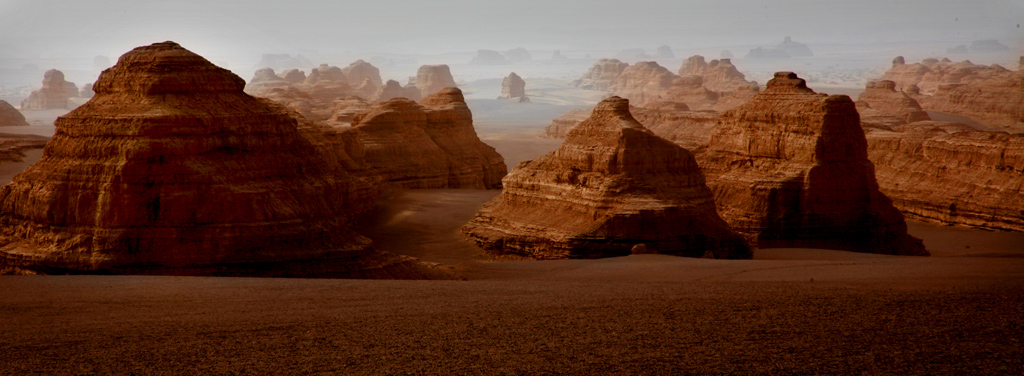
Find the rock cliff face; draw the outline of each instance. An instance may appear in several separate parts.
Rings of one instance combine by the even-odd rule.
[[[419,90],[421,97],[426,97],[447,88],[457,87],[449,68],[447,65],[442,64],[440,65],[424,65],[419,68],[416,76],[414,86]]]
[[[66,81],[64,75],[61,71],[54,69],[44,72],[44,78],[42,82],[42,88],[31,92],[30,96],[21,102],[21,110],[28,110],[66,109],[68,106],[68,99],[78,95],[77,90],[73,93],[69,91],[69,85],[74,88],[74,84]]]
[[[868,151],[869,157],[876,167],[876,175],[882,192],[893,200],[895,206],[912,218],[939,223],[963,225],[982,228],[1024,231],[1024,135],[976,131],[964,126],[957,127],[935,122],[920,122],[898,127],[893,131],[867,128]]]
[[[497,99],[515,99],[519,102],[529,102],[529,100],[525,93],[525,81],[519,76],[513,72],[509,76],[503,79],[502,86],[502,93]]]
[[[0,127],[9,126],[29,126],[23,114],[7,102],[0,99]]]
[[[582,89],[603,91],[609,89],[614,81],[630,65],[615,59],[599,59],[580,79],[572,81],[572,85]]]
[[[853,101],[846,96],[828,96],[814,93],[792,72],[778,72],[765,89],[746,104],[722,115],[721,124],[715,128],[707,149],[698,155],[722,217],[738,231],[747,234],[761,247],[807,247],[902,255],[928,255],[921,241],[907,234],[903,216],[879,190],[873,165],[868,159],[867,144]]]
[[[345,219],[372,198],[376,184],[348,173],[336,153],[320,152],[331,143],[320,133],[301,130],[279,105],[243,94],[245,81],[170,41],[134,49],[121,57],[116,65],[103,73],[94,86],[96,97],[56,121],[56,131],[41,160],[15,177],[0,193],[0,269],[25,269],[47,273],[133,273],[368,277],[426,277],[433,272],[407,259],[373,250],[370,241],[349,229]]]
[[[540,259],[590,258],[627,255],[632,252],[659,253],[698,257],[710,254],[717,258],[749,258],[752,252],[739,235],[731,231],[715,211],[714,200],[692,155],[684,149],[654,135],[629,115],[628,100],[613,96],[601,102],[587,120],[571,131],[562,146],[554,152],[520,165],[503,180],[504,188],[502,194],[484,205],[473,220],[463,227],[463,231],[490,253]]]
[[[907,123],[930,120],[929,115],[923,110],[918,102],[905,93],[895,91],[896,82],[887,80],[880,80],[867,83],[865,91],[858,98],[858,102],[862,102],[870,108],[880,111],[884,114],[896,117],[901,122]],[[863,104],[858,103],[859,106]]]
[[[365,160],[375,174],[398,186],[406,188],[475,188],[482,189],[499,188],[507,169],[501,156],[491,147],[480,141],[473,126],[471,113],[460,90],[456,88],[447,88],[416,103],[404,98],[396,98],[376,104],[353,116],[352,125],[358,129],[365,148]]]

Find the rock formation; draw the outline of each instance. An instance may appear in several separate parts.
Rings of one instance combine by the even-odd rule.
[[[545,129],[545,135],[549,138],[565,138],[571,130],[590,117],[593,109],[577,109],[570,110],[570,111],[552,120],[552,121]]]
[[[665,45],[661,45],[663,46],[658,47],[653,57],[660,59],[673,59],[676,57],[670,46]]]
[[[43,158],[15,177],[0,193],[0,269],[58,273],[129,273],[365,277],[428,277],[432,272],[408,259],[372,250],[370,240],[353,232],[344,219],[373,201],[379,185],[347,173],[337,152],[323,152],[331,143],[318,132],[303,131],[279,105],[243,94],[245,81],[172,42],[165,42],[134,49],[122,56],[114,67],[105,71],[94,84],[96,97],[56,121],[56,133],[46,147]]]
[[[991,229],[1024,231],[1024,165],[1024,134],[1011,135],[1003,132],[990,132],[976,131],[964,126],[955,127],[935,122],[918,122],[888,130],[867,128],[868,154],[876,168],[876,175],[882,192],[893,200],[894,205],[909,217],[927,221]]]
[[[520,47],[509,50],[504,53],[505,60],[509,63],[515,64],[516,63],[521,63],[528,62],[532,60],[532,55],[524,48]]]
[[[529,98],[525,95],[525,81],[515,73],[513,71],[509,76],[503,79],[502,86],[502,93],[497,99],[514,99],[521,103],[525,102],[529,102]]]
[[[272,68],[263,68],[256,71],[253,78],[245,85],[245,92],[252,95],[256,94],[263,90],[286,86],[290,86],[292,84],[277,75]]]
[[[642,105],[650,102],[670,100],[668,92],[677,76],[667,69],[652,61],[640,62],[625,68],[607,90],[615,95],[627,98],[637,105]]]
[[[352,124],[359,132],[365,148],[365,160],[375,175],[383,177],[386,181],[404,188],[474,188],[483,189],[498,188],[507,169],[501,156],[491,147],[480,141],[473,126],[471,113],[460,90],[456,88],[447,88],[425,98],[418,103],[404,98],[396,98],[376,104],[353,116]]]
[[[758,84],[753,81],[746,81],[745,76],[731,63],[731,59],[725,58],[706,63],[703,56],[695,55],[687,59],[679,69],[678,74],[680,76],[696,75],[702,78],[704,87],[713,91],[724,93],[739,90],[750,90],[757,91]]]
[[[731,230],[715,211],[714,199],[691,153],[675,144],[654,135],[629,115],[628,100],[612,96],[598,104],[589,118],[569,133],[564,143],[555,151],[519,166],[503,180],[503,193],[484,205],[475,218],[463,227],[463,231],[491,254],[543,259],[588,258],[629,255],[633,251],[700,257],[708,253],[717,258],[750,258],[751,251],[742,238]]]
[[[24,150],[33,149],[39,149],[44,147],[50,138],[36,135],[8,134],[0,134],[0,162],[8,161],[11,162],[20,162],[24,160],[25,154]],[[0,274],[2,274],[3,266],[0,266]],[[0,101],[0,106],[7,102]],[[0,110],[0,116],[2,116],[3,110]],[[4,122],[0,119],[0,123]]]
[[[761,47],[756,47],[758,48],[751,49],[745,57],[747,59],[785,59],[790,57],[784,50],[773,48],[766,49]]]
[[[1010,48],[996,40],[989,39],[987,40],[978,40],[972,41],[969,50],[972,53],[995,53],[1009,51]]]
[[[419,67],[415,80],[415,87],[419,90],[421,97],[426,97],[449,87],[457,87],[452,75],[450,69],[447,65],[442,64],[440,65],[424,65]]]
[[[414,88],[410,91],[408,88],[402,87],[400,83],[394,80],[388,80],[386,84],[378,89],[374,94],[369,97],[369,102],[375,103],[382,102],[395,98],[406,98],[414,101],[420,99],[420,92]]]
[[[290,83],[294,85],[303,83],[306,79],[306,75],[303,71],[296,69],[287,69],[283,71],[279,76]]]
[[[478,50],[477,55],[472,59],[471,64],[476,65],[503,65],[508,63],[504,55],[497,51],[491,50]]]
[[[642,107],[630,107],[630,111],[636,120],[644,124],[646,128],[658,136],[691,150],[706,147],[709,141],[713,129],[717,126],[719,114],[711,111],[691,111],[684,103],[674,102],[655,102]],[[552,138],[564,138],[571,130],[575,128],[590,116],[592,110],[575,109],[553,120],[545,130],[546,136]]]
[[[929,115],[923,110],[918,102],[905,93],[895,91],[895,82],[887,80],[880,80],[876,81],[871,81],[866,85],[866,89],[858,98],[858,113],[863,105],[881,112],[884,114],[893,116],[903,123],[907,123],[930,120]]]
[[[378,68],[360,59],[352,63],[348,66],[342,69],[342,71],[347,78],[350,86],[357,87],[364,84],[367,79],[374,89],[372,92],[384,85]]]
[[[927,59],[921,63],[905,64],[901,56],[894,60],[892,68],[882,76],[882,80],[889,80],[895,83],[895,90],[902,90],[919,102],[924,110],[936,111],[968,117],[991,128],[1013,132],[1024,132],[1024,71],[1012,71],[997,65],[976,65],[968,61],[956,62]]]
[[[801,43],[793,41],[790,36],[786,36],[781,44],[777,45],[776,48],[785,52],[788,56],[793,57],[806,57],[813,56],[813,53],[806,44]]]
[[[29,126],[23,114],[7,102],[0,99],[0,127],[13,126]]]
[[[78,96],[84,98],[91,98],[93,97],[95,93],[94,93],[92,88],[93,84],[91,83],[87,83],[82,86]]]
[[[42,82],[42,88],[34,91],[21,104],[21,110],[33,110],[66,109],[68,106],[68,99],[78,94],[76,90],[73,96],[70,92],[64,75],[61,71],[54,69],[44,72],[44,78]]]
[[[867,144],[853,100],[846,96],[817,94],[792,72],[778,72],[764,90],[744,105],[722,114],[720,125],[715,128],[708,146],[698,157],[723,218],[736,230],[749,236],[760,247],[807,247],[902,255],[928,255],[920,240],[908,235],[902,214],[893,206],[892,201],[879,191],[873,164],[868,159]]]
[[[616,79],[630,65],[615,59],[600,59],[579,79],[572,82],[573,86],[583,89],[603,91],[608,90]]]

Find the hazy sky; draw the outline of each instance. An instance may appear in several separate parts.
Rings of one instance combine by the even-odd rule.
[[[114,58],[134,47],[171,39],[205,56],[225,56],[271,52],[293,53],[300,50],[375,52],[427,54],[484,49],[502,50],[520,46],[530,49],[618,49],[632,47],[652,48],[662,44],[679,47],[778,43],[785,34],[807,43],[858,43],[950,40],[967,41],[992,37],[1018,49],[1023,34],[1016,24],[1024,21],[1024,0],[878,0],[746,1],[730,0],[664,1],[642,0],[566,0],[312,1],[219,1],[79,0],[0,0],[0,59],[18,57],[72,57],[104,55]]]

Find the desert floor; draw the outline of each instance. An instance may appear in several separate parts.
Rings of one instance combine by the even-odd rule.
[[[1024,365],[1024,233],[980,231],[910,221],[910,232],[924,240],[932,257],[903,257],[803,249],[761,249],[752,260],[716,260],[644,255],[594,260],[538,261],[491,261],[458,231],[496,191],[458,190],[412,190],[395,192],[378,209],[359,218],[358,231],[374,239],[379,249],[450,265],[467,278],[463,281],[399,281],[127,276],[0,276],[0,374],[690,374],[1023,374]],[[523,104],[496,102],[468,94],[481,137],[505,156],[510,167],[556,148],[561,141],[540,138],[540,132],[552,117],[597,98]],[[0,165],[0,180],[7,181],[20,167]]]

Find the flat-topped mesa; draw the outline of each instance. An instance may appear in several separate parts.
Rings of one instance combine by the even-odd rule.
[[[502,92],[498,99],[516,99],[519,103],[529,102],[529,98],[525,95],[525,81],[519,76],[513,72],[511,74],[502,80]]]
[[[376,104],[352,117],[352,125],[358,129],[365,148],[365,160],[375,175],[379,175],[392,184],[404,188],[466,188],[487,189],[500,188],[501,180],[507,169],[501,156],[491,147],[479,140],[472,123],[472,115],[460,90],[456,88],[446,88],[416,103],[405,98],[396,98]]]
[[[0,99],[0,127],[11,126],[29,126],[23,114],[7,102]]]
[[[572,81],[572,85],[581,89],[604,91],[609,89],[617,77],[630,65],[615,59],[599,59],[580,79]]]
[[[918,102],[904,92],[895,91],[896,83],[889,80],[868,81],[865,90],[858,98],[858,105],[865,104],[870,108],[881,112],[884,114],[896,117],[900,122],[907,123],[930,120],[929,115],[923,110]]]
[[[170,41],[137,48],[123,55],[115,66],[103,72],[94,85],[96,97],[56,121],[56,130],[41,159],[21,173],[0,191],[0,269],[58,273],[124,273],[275,276],[389,277],[429,277],[429,269],[401,257],[374,251],[370,240],[351,231],[345,218],[367,208],[380,193],[379,183],[351,175],[344,167],[339,151],[323,152],[330,146],[321,133],[302,129],[281,106],[243,94],[244,80]]]
[[[808,89],[804,81],[791,72],[778,72],[765,89],[744,105],[723,114],[720,125],[714,130],[707,149],[698,155],[722,216],[734,229],[751,237],[761,247],[807,247],[902,255],[928,255],[920,240],[908,235],[903,217],[888,198],[879,191],[872,164],[867,157],[867,144],[854,103],[849,97],[842,95],[827,96]]]
[[[497,256],[511,256],[541,259],[590,258],[628,255],[632,252],[659,253],[696,257],[710,254],[717,258],[749,258],[752,252],[740,236],[731,230],[715,211],[714,200],[692,155],[686,150],[653,134],[630,115],[628,100],[612,96],[598,104],[588,119],[571,131],[563,144],[556,150],[534,160],[520,164],[504,180],[502,194],[486,204],[462,230],[488,252]]]
[[[65,81],[64,73],[56,69],[52,69],[45,72],[41,88],[30,93],[29,97],[22,101],[20,105],[22,110],[33,110],[66,109],[68,106],[68,98],[79,96],[75,84]]]
[[[415,86],[419,91],[422,98],[438,92],[446,88],[457,86],[454,80],[448,65],[440,64],[442,65],[424,65],[418,68],[415,80]]]

